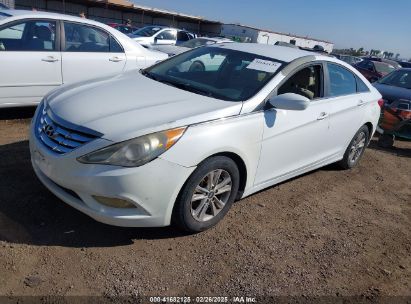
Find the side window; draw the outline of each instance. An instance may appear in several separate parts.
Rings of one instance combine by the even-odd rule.
[[[94,27],[82,24],[64,22],[65,40],[65,51],[70,52],[110,52],[110,38],[109,34],[101,30]]]
[[[301,95],[306,97],[311,100],[322,97],[322,70],[321,65],[315,65],[304,68],[297,72],[292,76],[278,89],[277,94],[293,93]]]
[[[132,31],[130,27],[121,25],[119,26],[114,27],[121,32],[125,34],[130,34]]]
[[[56,44],[56,22],[43,20],[32,20],[23,22],[0,28],[0,51],[54,51]]]
[[[357,92],[357,84],[356,79],[353,73],[346,69],[338,65],[328,63],[329,83],[329,96],[335,97],[338,96],[353,94]]]
[[[177,40],[180,41],[186,41],[190,40],[190,37],[187,35],[188,34],[182,31],[179,31],[177,34]]]
[[[371,61],[367,61],[365,65],[365,67],[367,70],[374,71],[374,65]]]
[[[112,35],[110,35],[110,52],[119,53],[123,53],[124,51],[122,47]]]
[[[169,30],[167,30],[162,32],[157,36],[157,39],[162,40],[176,40],[176,34]]]
[[[357,76],[355,76],[357,85],[357,92],[361,93],[365,92],[369,92],[370,91],[366,84]]]

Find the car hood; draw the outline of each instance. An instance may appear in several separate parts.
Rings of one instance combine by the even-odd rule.
[[[188,92],[153,80],[142,75],[137,71],[132,71],[120,75],[93,80],[70,85],[65,85],[54,91],[46,97],[47,108],[56,116],[68,122],[94,130],[103,134],[103,138],[114,141],[119,141],[166,129],[189,125],[239,114],[242,106],[242,102],[233,102],[220,100]]]
[[[398,99],[406,99],[411,100],[411,89],[402,88],[383,84],[379,83],[373,83],[373,85],[380,93],[383,97],[385,99],[390,103]]]

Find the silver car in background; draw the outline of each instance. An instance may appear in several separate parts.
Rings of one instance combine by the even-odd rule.
[[[171,57],[175,55],[180,54],[189,50],[195,48],[203,46],[208,46],[213,44],[222,43],[227,43],[234,42],[231,40],[226,38],[222,38],[218,37],[214,38],[204,37],[200,37],[202,38],[198,38],[187,41],[178,45],[153,45],[149,47],[151,49],[163,52],[167,54]]]

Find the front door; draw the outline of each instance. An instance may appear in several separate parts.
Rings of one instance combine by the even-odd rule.
[[[176,30],[164,30],[155,35],[155,44],[164,45],[172,45],[176,44],[176,38],[177,40],[176,33],[177,35]]]
[[[64,22],[64,29],[65,37],[63,45],[62,59],[63,83],[69,83],[121,73],[124,70],[126,62],[126,56],[122,47],[109,33],[99,28],[79,23]]]
[[[7,24],[0,27],[0,106],[27,105],[38,103],[47,92],[62,84],[61,61],[61,54],[57,47],[57,25],[56,21],[48,20],[40,20],[30,19]]]
[[[302,95],[310,99],[311,102],[307,109],[300,111],[269,109],[264,112],[264,131],[260,159],[255,180],[255,186],[273,183],[277,180],[279,181],[298,174],[328,158],[331,152],[331,148],[329,142],[329,113],[328,100],[324,98],[324,81],[323,68],[322,64],[315,64],[306,67],[292,74],[286,81],[281,84],[277,91],[277,94],[294,93]]]

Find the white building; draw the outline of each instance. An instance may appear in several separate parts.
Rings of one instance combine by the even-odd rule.
[[[307,48],[312,48],[317,45],[322,46],[328,53],[332,52],[334,44],[330,42],[311,38],[307,37],[302,37],[290,34],[281,33],[255,28],[248,26],[237,24],[224,24],[221,28],[221,35],[227,37],[234,38],[246,42],[250,42],[274,45],[277,42],[284,42],[293,44],[300,47]]]

